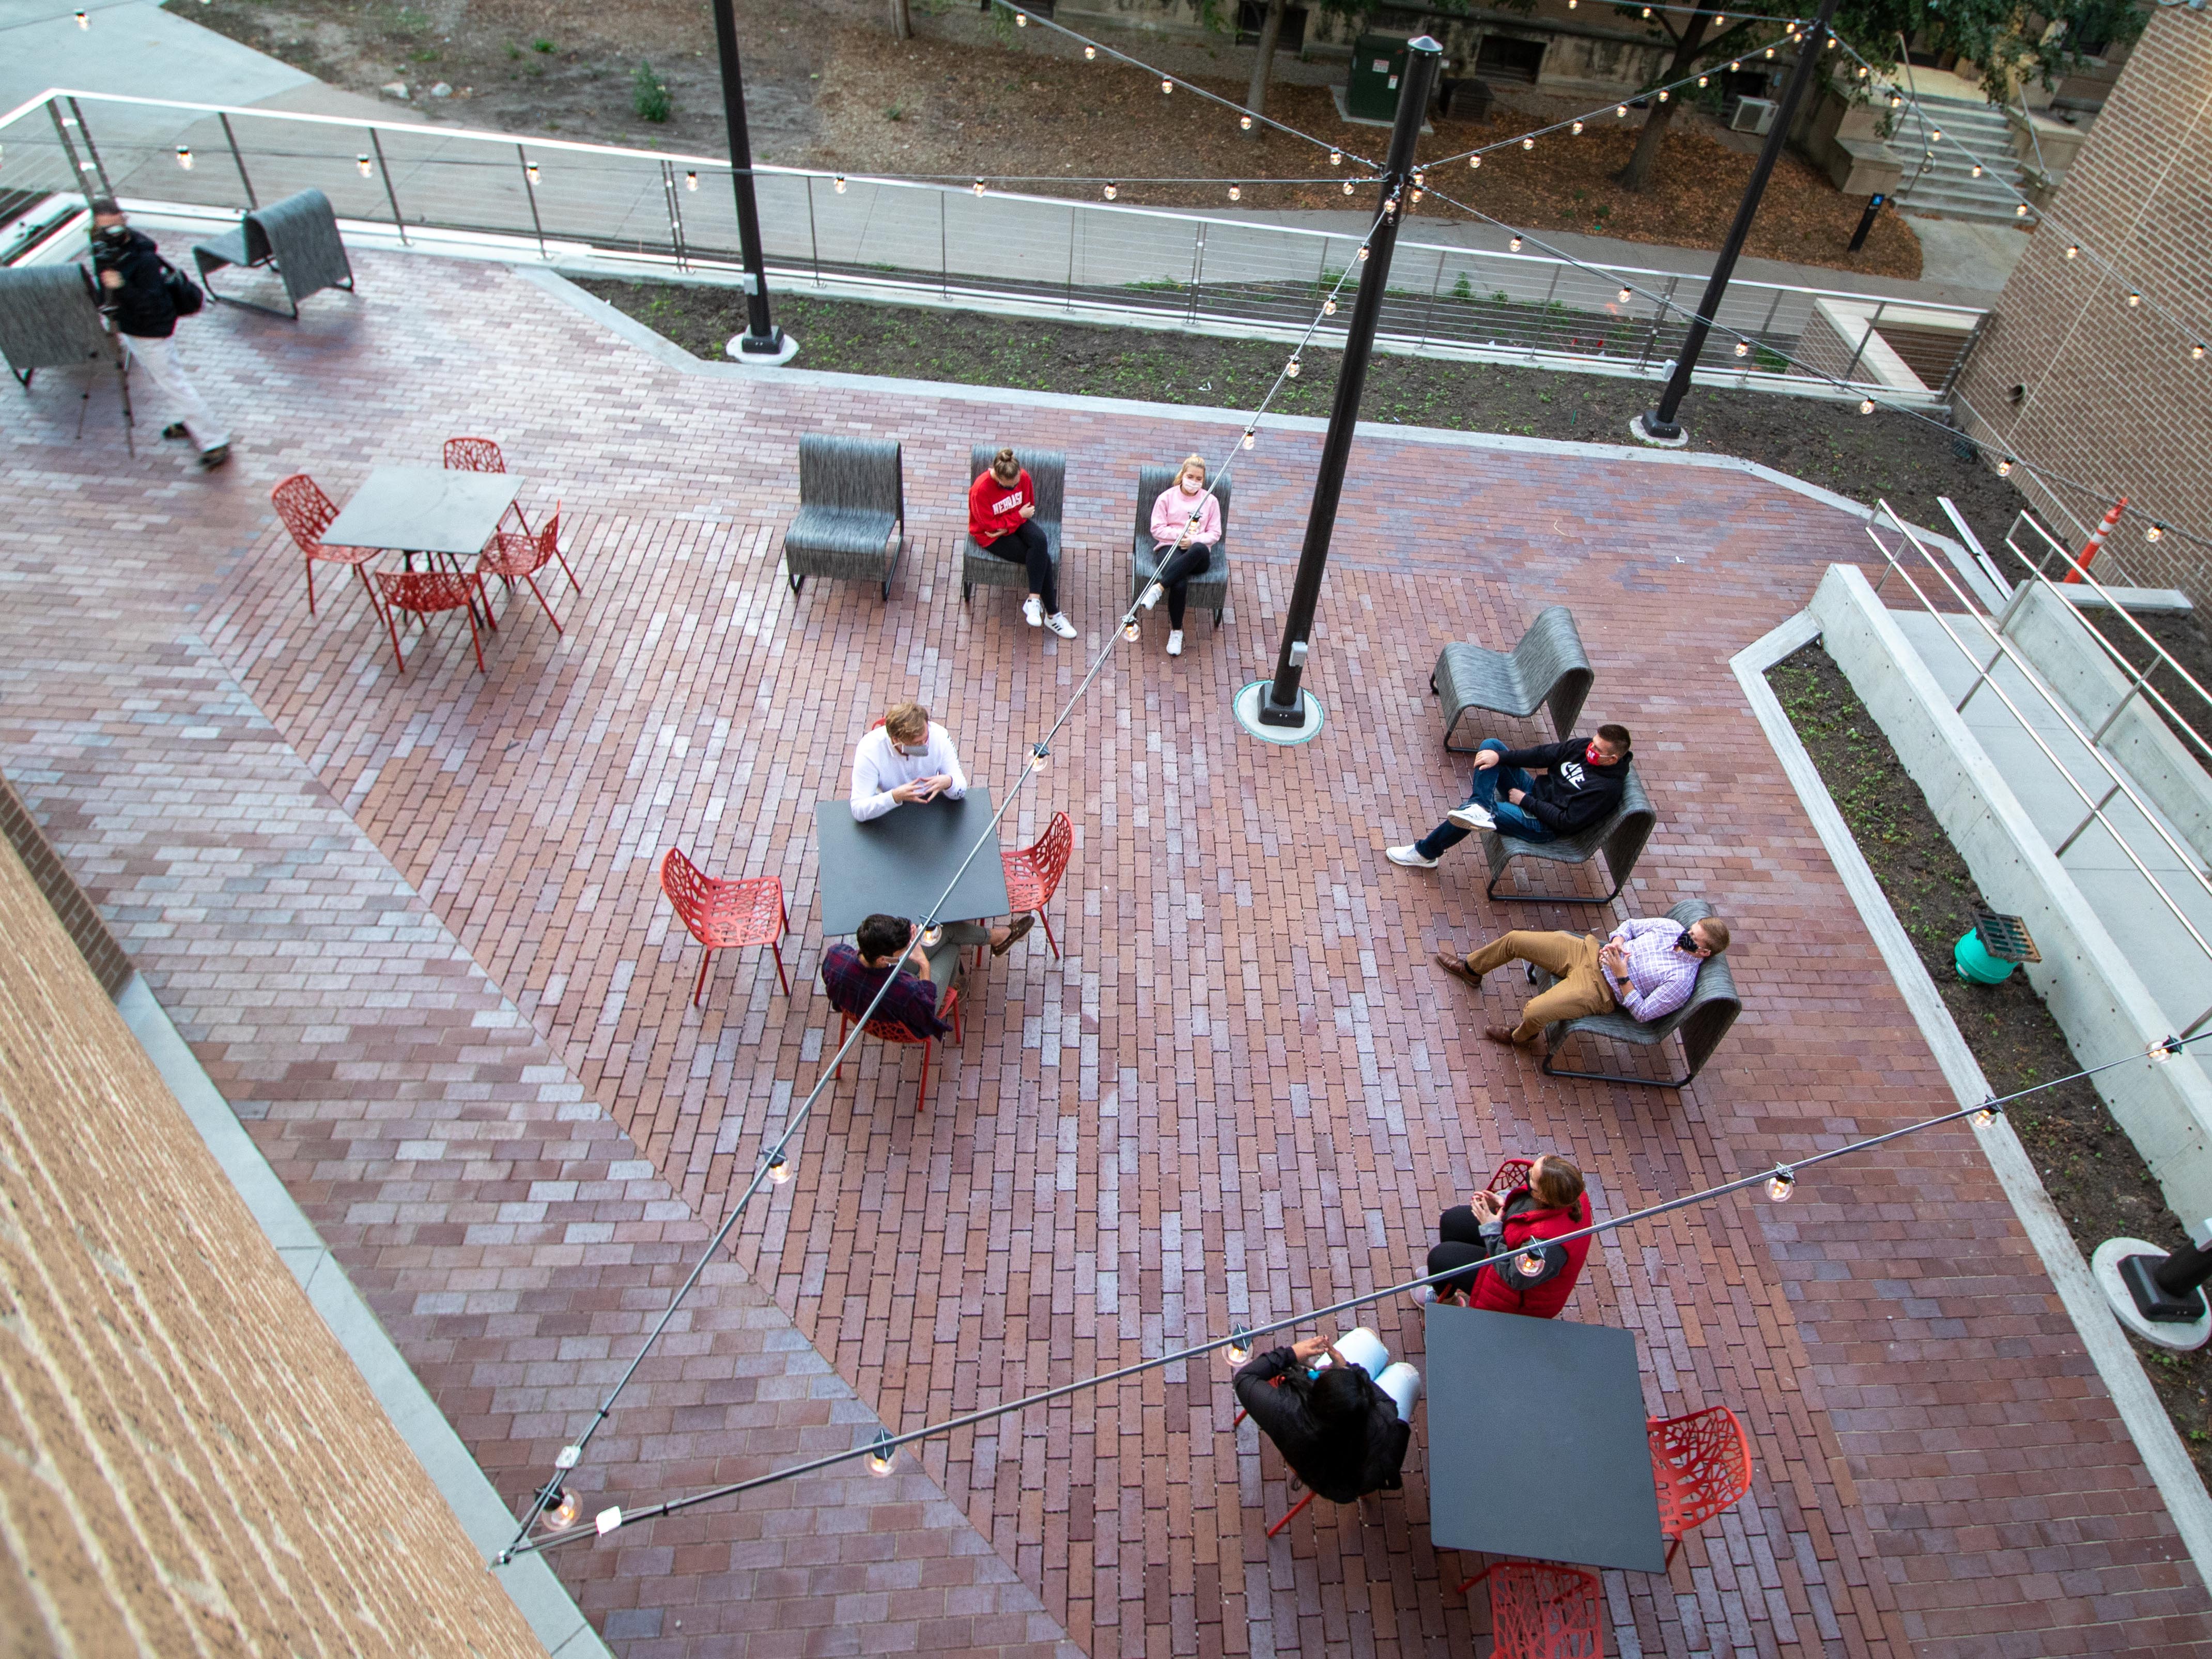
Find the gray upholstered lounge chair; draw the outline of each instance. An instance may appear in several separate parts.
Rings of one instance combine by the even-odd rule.
[[[800,510],[785,533],[783,550],[787,577],[795,593],[809,574],[878,582],[885,602],[905,544],[902,446],[894,441],[823,434],[804,434],[799,441]]]
[[[1597,824],[1577,835],[1545,842],[1528,842],[1493,830],[1480,832],[1491,876],[1486,890],[1487,897],[1589,906],[1607,905],[1625,888],[1656,823],[1656,813],[1632,760],[1625,781],[1622,799],[1613,812]],[[1498,893],[1498,885],[1511,860],[1522,857],[1576,866],[1593,860],[1601,852],[1613,887],[1601,898],[1543,893]]]
[[[27,392],[36,369],[115,361],[102,325],[89,276],[82,265],[67,264],[45,266],[0,267],[0,353]]]
[[[1153,507],[1161,493],[1173,486],[1180,475],[1180,466],[1141,465],[1137,488],[1133,550],[1133,595],[1139,595],[1156,573],[1155,546],[1150,526]],[[1231,482],[1224,477],[1212,484],[1212,492],[1219,506],[1223,532],[1222,539],[1214,545],[1206,571],[1190,579],[1186,589],[1188,599],[1212,611],[1217,630],[1225,607],[1228,578],[1227,537],[1232,491]]]
[[[1554,1023],[1547,1028],[1547,1054],[1542,1068],[1547,1075],[1672,1088],[1685,1087],[1701,1070],[1741,1012],[1741,1004],[1725,952],[1705,959],[1690,999],[1674,1012],[1647,1024],[1620,1012]],[[1571,1034],[1588,1033],[1646,1047],[1656,1047],[1679,1030],[1688,1068],[1681,1078],[1674,1080],[1564,1068],[1556,1064],[1562,1042]],[[1673,906],[1667,915],[1684,927],[1714,915],[1711,904],[1692,898]],[[1553,982],[1552,976],[1532,968],[1530,980],[1544,988]]]
[[[283,283],[294,319],[298,319],[300,301],[325,288],[354,289],[354,278],[330,201],[320,190],[308,189],[247,213],[235,230],[194,246],[193,256],[201,280],[210,295],[223,302],[282,315],[275,308],[222,295],[215,289],[211,273],[226,266],[269,266],[276,270]]]
[[[1446,750],[1466,752],[1476,745],[1455,746],[1452,738],[1464,711],[1476,708],[1526,719],[1547,704],[1558,737],[1569,737],[1595,678],[1570,610],[1558,605],[1540,611],[1510,654],[1462,642],[1444,645],[1431,676],[1431,690],[1442,695]]]
[[[1015,447],[1018,463],[1031,474],[1037,509],[1032,521],[1046,534],[1056,578],[1061,570],[1061,539],[1066,462],[1065,453]],[[967,603],[975,585],[1009,587],[1027,593],[1029,580],[1023,562],[1003,559],[979,547],[971,536],[963,535],[962,598]],[[976,445],[971,448],[970,481],[988,469],[1000,445]]]

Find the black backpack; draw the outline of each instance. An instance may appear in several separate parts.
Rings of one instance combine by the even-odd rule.
[[[177,317],[189,317],[198,313],[204,309],[204,299],[202,290],[190,277],[162,260],[161,264],[163,285]]]

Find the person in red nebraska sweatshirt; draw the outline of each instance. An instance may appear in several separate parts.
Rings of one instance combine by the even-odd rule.
[[[1542,1318],[1557,1317],[1577,1281],[1594,1240],[1585,1236],[1563,1246],[1545,1242],[1591,1226],[1593,1212],[1580,1170],[1571,1161],[1553,1153],[1534,1159],[1527,1183],[1504,1195],[1479,1192],[1469,1205],[1451,1207],[1439,1219],[1440,1241],[1428,1254],[1427,1272],[1433,1275],[1459,1267],[1468,1271],[1433,1285],[1433,1300]],[[1420,1294],[1432,1287],[1423,1285],[1413,1293],[1416,1302],[1431,1299]]]
[[[1035,488],[1030,473],[1021,467],[1011,447],[999,450],[990,467],[974,479],[969,492],[969,533],[979,546],[996,557],[1026,565],[1030,592],[1024,607],[1024,618],[1031,627],[1046,626],[1060,637],[1073,638],[1078,631],[1060,610],[1049,545],[1044,532],[1032,523],[1036,509]]]

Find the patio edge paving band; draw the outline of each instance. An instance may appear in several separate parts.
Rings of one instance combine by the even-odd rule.
[[[2212,1499],[2142,1366],[2039,1178],[2008,1117],[1984,1127],[1969,1122],[2022,1228],[2041,1261],[2203,1581],[2212,1588]],[[1962,1109],[1991,1097],[1988,1082],[1765,677],[1766,671],[1821,635],[1816,619],[1807,611],[1791,618],[1732,658],[1730,665],[1882,957]]]

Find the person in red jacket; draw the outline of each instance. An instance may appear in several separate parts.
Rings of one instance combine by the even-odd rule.
[[[1463,1267],[1455,1277],[1415,1289],[1416,1301],[1435,1301],[1545,1318],[1557,1316],[1577,1284],[1593,1241],[1586,1237],[1563,1245],[1545,1243],[1546,1240],[1591,1226],[1592,1211],[1580,1170],[1565,1158],[1547,1154],[1534,1161],[1527,1183],[1503,1196],[1489,1192],[1477,1193],[1469,1205],[1453,1206],[1439,1218],[1440,1242],[1429,1252],[1427,1271],[1431,1275]],[[1536,1272],[1526,1272],[1531,1257],[1541,1259]]]
[[[1078,630],[1058,607],[1055,577],[1047,536],[1032,521],[1036,511],[1036,493],[1030,474],[1020,465],[1011,447],[998,451],[991,466],[974,479],[969,492],[969,534],[980,547],[999,558],[1026,565],[1030,591],[1023,608],[1025,619],[1031,627],[1046,626],[1061,638],[1074,638]]]

